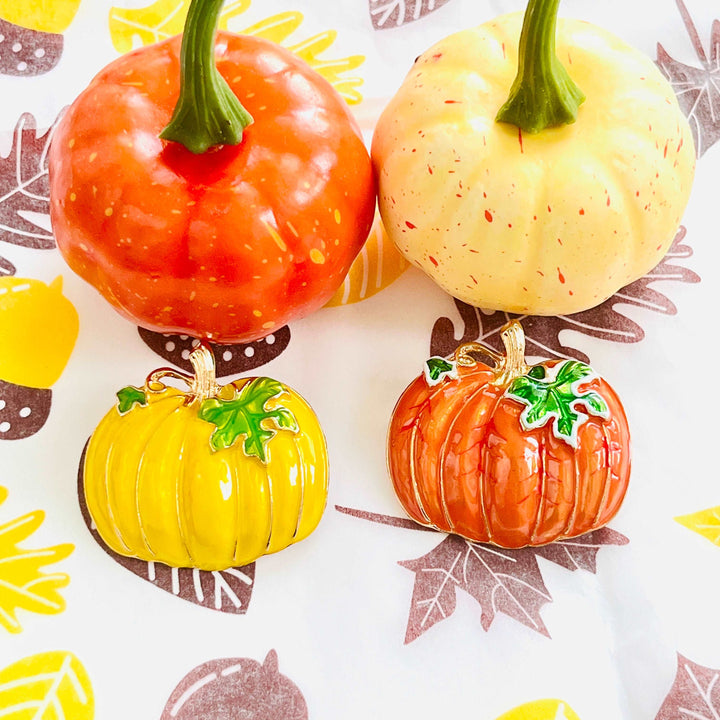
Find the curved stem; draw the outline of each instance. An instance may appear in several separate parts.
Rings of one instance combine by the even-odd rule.
[[[503,327],[501,334],[506,353],[500,366],[496,369],[497,375],[492,384],[503,386],[508,384],[518,377],[527,374],[529,367],[525,361],[525,336],[520,321],[512,320]]]
[[[192,0],[185,23],[181,51],[181,86],[179,99],[170,122],[159,135],[163,139],[178,142],[195,154],[199,154],[216,145],[235,145],[241,143],[243,131],[253,120],[218,71],[215,62],[215,38],[218,20],[224,0]]]
[[[510,91],[509,97],[496,116],[496,121],[513,124],[530,133],[537,133],[546,128],[575,122],[580,105],[586,97],[572,80],[556,56],[555,47],[556,24],[559,0],[529,0],[524,18],[519,47],[518,72]]]
[[[220,388],[216,382],[215,361],[213,353],[209,346],[203,340],[190,354],[189,359],[194,371],[194,376],[191,387],[192,398],[200,403],[209,398],[214,397],[218,394]]]

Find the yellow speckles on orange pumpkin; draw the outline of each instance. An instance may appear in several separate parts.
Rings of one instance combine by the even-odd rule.
[[[113,208],[111,207],[107,207],[105,210],[105,215],[109,217],[112,216],[113,212]]]
[[[286,225],[287,225],[291,232],[295,237],[299,237],[299,233],[290,221],[286,221]]]
[[[97,157],[97,152],[93,152],[89,155],[88,160],[90,163],[94,162]]]
[[[263,223],[271,237],[275,243],[281,251],[286,252],[288,247],[276,229],[267,222],[263,220]]]
[[[254,311],[253,309],[253,315],[256,317],[260,317],[262,316],[262,312],[259,310],[255,309]]]
[[[324,264],[326,260],[325,255],[321,251],[314,247],[309,253],[310,259],[313,263],[318,264]]]
[[[336,223],[339,224],[341,223],[341,215],[340,210],[336,208],[334,211],[334,218]]]
[[[262,324],[263,329],[270,329],[274,327],[275,325],[276,324],[272,321],[268,321]]]
[[[71,192],[69,196],[69,198],[71,202],[75,202],[77,198],[77,196],[75,192]]]
[[[72,149],[74,147],[75,143],[75,138],[71,138],[68,142],[68,148]]]

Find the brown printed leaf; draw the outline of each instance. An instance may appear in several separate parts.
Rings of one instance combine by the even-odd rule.
[[[102,540],[91,519],[85,500],[82,471],[84,466],[85,448],[80,459],[78,475],[78,500],[82,516],[93,538],[114,561],[140,578],[186,601],[210,609],[232,614],[245,614],[248,609],[254,585],[255,563],[222,571],[202,571],[195,568],[180,568],[170,567],[160,563],[146,562],[139,559],[122,556],[109,549]]]
[[[197,667],[184,677],[169,697],[160,720],[227,720],[231,718],[246,718],[250,720],[307,720],[308,714],[306,702],[300,689],[288,678],[279,672],[277,652],[271,649],[262,664],[249,658],[228,658],[209,661]]]
[[[216,363],[216,376],[220,378],[239,373],[247,372],[266,364],[281,354],[290,342],[290,330],[288,326],[283,326],[273,333],[261,339],[248,343],[225,345],[210,344]],[[187,372],[194,371],[188,357],[199,341],[185,335],[160,334],[143,328],[138,328],[140,336],[147,346],[164,359],[174,364]]]
[[[655,720],[716,720],[720,715],[720,670],[708,668],[694,663],[678,653],[678,667],[675,681],[669,693],[665,699],[657,715]]]
[[[661,44],[657,45],[657,64],[672,86],[682,110],[687,117],[694,137],[697,157],[701,157],[720,137],[720,21],[716,20],[712,24],[710,40],[710,55],[708,59],[697,31],[683,0],[675,0],[692,44],[702,67],[688,66],[672,58]]]
[[[15,76],[36,76],[47,72],[56,66],[62,54],[64,40],[61,34],[44,32],[21,26],[0,18],[0,74]]]
[[[419,19],[433,12],[446,4],[450,0],[369,0],[369,12],[374,29],[379,30],[398,27]]]
[[[540,615],[542,607],[553,600],[545,585],[537,559],[541,557],[571,571],[582,570],[595,574],[597,554],[603,546],[624,545],[629,542],[625,536],[608,528],[603,528],[579,537],[560,541],[545,546],[512,550],[472,542],[455,535],[444,535],[442,541],[425,556],[398,563],[416,574],[404,643],[410,643],[439,622],[449,617],[455,610],[457,589],[465,591],[479,603],[481,608],[481,626],[487,631],[498,613],[503,613],[540,634],[551,637]],[[394,527],[432,531],[409,520],[335,505],[336,510],[351,516]]]
[[[514,552],[472,543],[457,536],[449,535],[432,551],[418,559],[398,563],[415,573],[415,582],[405,639],[405,643],[412,642],[434,625],[450,616],[455,610],[457,588],[462,589],[471,595],[481,606],[481,622],[483,629],[488,630],[498,612],[502,612],[539,633],[549,637],[549,633],[540,616],[541,607],[552,600],[544,584],[535,556],[532,552]]]
[[[442,317],[435,322],[431,335],[430,356],[449,356],[463,343],[475,341],[497,351],[504,350],[500,334],[502,327],[512,318],[521,319],[526,336],[527,354],[546,358],[573,358],[589,363],[587,355],[576,348],[563,345],[560,337],[563,330],[570,330],[599,339],[622,343],[635,343],[645,338],[643,329],[619,310],[617,306],[628,305],[667,315],[676,315],[677,309],[670,299],[652,287],[654,283],[662,281],[677,281],[685,283],[700,283],[700,277],[690,269],[672,263],[692,256],[692,249],[683,243],[687,230],[681,226],[670,249],[661,262],[646,275],[620,290],[599,306],[576,314],[555,316],[523,316],[499,311],[488,312],[454,300],[465,329],[460,338],[456,338],[454,324],[450,318]]]
[[[9,276],[15,275],[16,269],[14,265],[3,257],[0,257],[0,277]]]
[[[38,133],[34,117],[26,112],[20,118],[14,130],[12,148],[7,157],[0,157],[0,240],[25,247],[37,249],[48,249],[56,247],[52,233],[37,223],[38,216],[49,216],[49,189],[47,155],[53,132],[52,128],[43,134]]]

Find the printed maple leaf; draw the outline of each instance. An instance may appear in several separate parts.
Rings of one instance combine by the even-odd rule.
[[[701,157],[720,137],[720,22],[716,19],[712,25],[710,43],[710,58],[706,54],[698,33],[683,0],[675,0],[694,49],[702,66],[701,68],[686,65],[672,58],[659,42],[657,48],[657,65],[670,82],[677,97],[679,105],[688,119],[695,142],[697,157]]]
[[[582,570],[595,573],[597,552],[604,546],[628,544],[626,537],[608,528],[602,528],[577,538],[563,540],[541,547],[510,550],[472,542],[455,535],[443,535],[442,541],[425,556],[398,563],[416,574],[404,643],[410,643],[439,622],[448,618],[455,611],[457,590],[463,590],[477,601],[481,608],[481,626],[487,631],[498,613],[503,613],[540,634],[551,637],[540,615],[543,606],[553,600],[544,582],[537,559],[541,557],[571,571]],[[391,526],[433,532],[409,520],[337,506],[336,510],[352,516]]]
[[[12,147],[7,157],[0,157],[0,240],[25,247],[37,249],[55,248],[55,242],[52,233],[37,223],[41,216],[49,216],[49,188],[47,155],[55,125],[42,135],[38,133],[34,117],[27,112],[20,117],[14,131]]]
[[[65,601],[57,590],[68,585],[70,577],[63,573],[44,574],[41,570],[44,566],[58,562],[70,555],[74,548],[72,544],[64,544],[46,548],[28,550],[17,546],[38,530],[44,519],[44,513],[38,510],[13,520],[0,526],[0,623],[9,631],[15,633],[21,632],[22,627],[16,616],[16,611],[20,609],[41,614],[56,614],[64,610]],[[7,496],[7,491],[0,487],[0,505]]]
[[[564,346],[560,338],[564,330],[570,330],[603,340],[625,343],[640,342],[644,337],[644,331],[637,323],[621,313],[617,306],[629,305],[668,315],[675,315],[678,309],[667,297],[650,286],[659,281],[677,281],[685,283],[700,283],[700,276],[687,268],[672,263],[692,256],[692,249],[683,243],[687,230],[681,226],[669,251],[660,263],[646,275],[620,290],[599,306],[576,314],[555,316],[521,316],[499,311],[489,313],[456,300],[455,305],[464,324],[464,331],[460,338],[456,338],[454,325],[450,318],[442,317],[435,322],[431,336],[430,355],[450,356],[460,344],[475,341],[497,351],[504,351],[500,333],[505,324],[512,318],[521,319],[526,338],[527,354],[548,358],[575,358],[584,362],[590,362],[586,354],[576,348]]]
[[[675,681],[669,693],[665,699],[657,715],[655,720],[717,720],[720,716],[720,670],[713,669],[695,664],[678,653],[678,666]]]
[[[445,5],[450,0],[369,0],[369,10],[373,27],[378,30],[401,26],[421,18]]]

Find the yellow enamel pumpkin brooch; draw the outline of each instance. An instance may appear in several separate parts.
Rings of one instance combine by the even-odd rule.
[[[216,382],[214,356],[203,342],[190,354],[194,375],[163,367],[150,374],[142,388],[127,387],[118,392],[118,403],[103,418],[89,441],[83,468],[86,504],[102,540],[116,553],[172,566],[216,570],[248,564],[264,554],[273,553],[308,536],[319,523],[327,498],[328,466],[326,441],[315,413],[302,397],[280,382],[266,377],[244,378],[220,387]],[[182,381],[189,387],[183,391],[165,384],[167,378]]]

